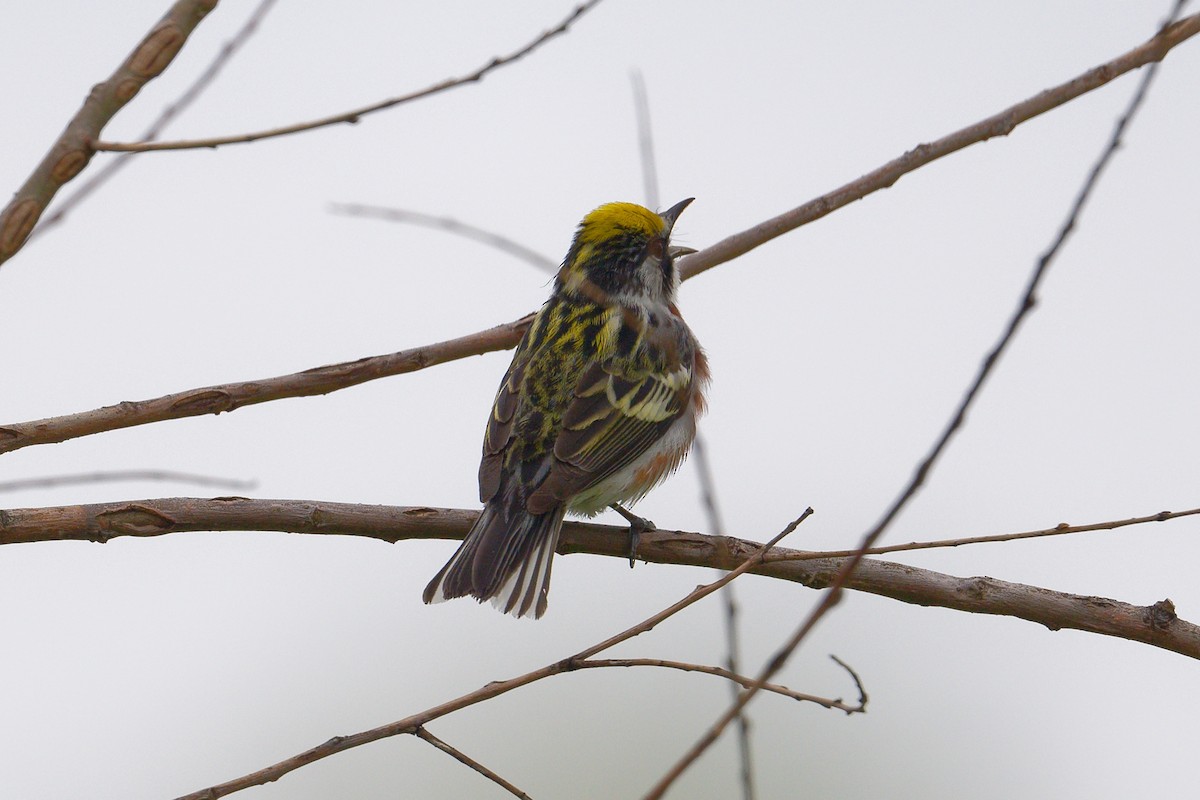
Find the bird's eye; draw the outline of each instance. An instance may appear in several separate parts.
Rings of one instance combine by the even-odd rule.
[[[652,238],[647,245],[647,251],[649,256],[660,260],[664,257],[666,250],[666,243],[664,239],[660,238]]]

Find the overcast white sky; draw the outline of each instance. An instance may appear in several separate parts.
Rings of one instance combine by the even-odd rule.
[[[663,206],[696,196],[676,228],[678,242],[699,248],[836,187],[913,148],[1071,77],[1144,41],[1168,10],[1166,2],[652,3],[606,0],[565,36],[478,84],[334,129],[213,151],[145,154],[58,228],[0,268],[0,425],[219,383],[260,378],[460,336],[531,312],[546,298],[548,276],[499,252],[439,232],[328,214],[330,202],[363,202],[454,215],[561,259],[578,218],[603,201],[643,199],[629,74],[642,70],[652,105]],[[532,624],[465,601],[424,607],[419,592],[455,545],[257,533],[192,534],[141,540],[0,547],[0,798],[169,798],[247,773],[331,738],[381,724],[564,656],[630,625],[712,577],[710,571],[571,555],[558,559],[548,616]],[[706,435],[729,534],[764,540],[811,504],[817,512],[788,542],[803,549],[850,547],[903,486],[992,344],[1137,82],[1133,74],[1000,138],[940,161],[884,191],[685,284],[680,306],[709,353],[714,379]],[[1040,303],[924,491],[886,536],[889,542],[1014,531],[1198,507],[1196,272],[1200,40],[1171,53],[1144,109],[1045,285]],[[1124,641],[854,595],[825,620],[779,678],[799,691],[853,697],[854,688],[827,656],[833,652],[857,668],[871,695],[869,714],[851,718],[767,696],[752,705],[759,797],[1175,797],[1192,792],[1200,666],[1185,657]],[[483,420],[510,354],[498,353],[317,397],[103,434],[0,456],[0,480],[105,469],[161,468],[257,480],[254,496],[472,508]],[[572,3],[284,3],[208,92],[169,132],[173,138],[244,132],[347,110],[467,72],[561,20]],[[430,727],[537,798],[639,797],[724,709],[729,687],[707,676],[597,671],[551,679]],[[48,1],[6,7],[0,39],[0,186],[17,189],[84,98],[167,9],[166,0]],[[1170,596],[1185,619],[1200,620],[1195,518],[1111,533],[917,554],[895,559],[956,575],[982,575],[1146,605]],[[503,791],[410,736],[337,755],[242,798],[508,797]],[[112,122],[105,138],[132,139],[190,83],[255,4],[225,0],[197,30],[175,63]],[[752,577],[739,580],[746,670],[755,671],[819,597],[802,587]],[[620,655],[722,662],[720,604],[713,598],[619,650]],[[5,493],[2,507],[215,493],[186,485],[136,482]],[[664,528],[706,529],[691,465],[637,507]],[[735,751],[727,738],[681,780],[671,798],[736,797]]]

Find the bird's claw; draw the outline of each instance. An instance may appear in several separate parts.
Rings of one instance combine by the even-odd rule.
[[[651,521],[634,514],[618,504],[614,504],[610,507],[623,516],[630,525],[630,537],[629,560],[631,569],[635,566],[637,550],[640,543],[640,537],[642,533],[656,530],[656,525]]]

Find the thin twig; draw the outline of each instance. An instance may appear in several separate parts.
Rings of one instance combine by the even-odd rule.
[[[252,480],[248,481],[168,470],[118,470],[68,474],[3,481],[0,481],[0,492],[60,487],[60,486],[123,481],[173,481],[233,490],[249,490],[256,487],[257,482]]]
[[[725,532],[716,497],[715,483],[708,458],[707,443],[699,433],[693,442],[692,453],[701,488],[701,493],[709,528],[715,536],[723,536]],[[731,672],[738,672],[740,668],[740,646],[738,626],[738,607],[734,587],[731,583],[721,594],[727,653],[726,665]],[[741,713],[737,719],[737,736],[743,800],[754,800],[755,794],[753,775],[752,744],[750,736],[751,724],[747,713]],[[737,693],[735,689],[731,699],[736,699]]]
[[[232,38],[225,42],[211,62],[175,102],[167,106],[139,138],[144,141],[154,141],[170,123],[203,94],[233,57],[256,31],[259,25],[277,0],[262,0],[258,6]],[[98,170],[73,193],[58,203],[53,213],[43,219],[30,235],[31,239],[38,237],[65,219],[68,213],[86,199],[129,163],[134,154],[126,153],[112,158]]]
[[[659,189],[648,98],[645,82],[640,70],[635,70],[630,74],[633,89],[635,114],[637,122],[639,156],[642,172],[646,207],[652,209],[659,208]]]
[[[708,674],[724,678],[731,682],[736,692],[739,685],[744,688],[753,684],[753,679],[726,668],[693,663],[659,659],[640,658],[628,659],[588,659],[577,663],[578,668],[624,667],[648,666]],[[849,672],[854,679],[861,699],[857,704],[846,703],[842,698],[828,698],[797,692],[783,685],[770,683],[763,686],[763,690],[791,698],[798,701],[811,702],[828,709],[840,710],[848,714],[866,713],[866,695],[862,688],[861,679],[846,665],[838,660],[841,666]]]
[[[433,215],[401,209],[350,203],[342,204],[335,203],[330,206],[331,213],[354,217],[383,219],[390,221],[415,224],[447,231],[453,234],[480,242],[520,259],[545,272],[556,273],[559,267],[552,259],[508,237],[461,221],[451,217]]]
[[[759,675],[755,685],[747,689],[694,745],[645,796],[645,800],[657,800],[684,771],[717,740],[723,731],[755,695],[762,684],[779,671],[817,623],[838,603],[850,576],[863,559],[865,551],[875,544],[899,513],[918,492],[932,468],[964,421],[967,412],[1028,314],[1037,304],[1037,291],[1048,268],[1076,225],[1078,218],[1102,172],[1120,145],[1125,129],[1142,104],[1148,88],[1156,75],[1158,64],[1156,60],[1146,72],[1126,110],[1115,126],[1109,142],[1090,171],[1053,243],[1037,262],[1024,292],[999,341],[985,357],[977,374],[942,433],[920,464],[904,489],[875,526],[862,537],[857,551],[847,559],[828,590],[787,641],[772,657]]]
[[[353,110],[314,120],[250,133],[191,140],[156,142],[136,142],[128,143],[97,141],[94,146],[97,151],[140,152],[210,148],[233,144],[246,143],[298,133],[339,124],[357,124],[364,116],[465,85],[481,81],[490,72],[519,60],[555,37],[566,32],[573,23],[598,4],[601,0],[587,0],[578,6],[556,26],[543,32],[527,44],[507,55],[494,57],[482,66],[462,77],[446,79],[428,87]]]
[[[418,357],[398,372],[406,372],[470,356],[515,347],[530,316],[516,322],[446,342],[399,353],[330,366],[278,378],[189,390],[153,400],[128,403],[46,419],[0,426],[0,454],[31,445],[59,442],[86,435],[169,419],[230,411],[248,404],[284,398],[328,393],[397,372],[389,371],[388,363],[436,349],[439,357],[425,363]],[[1144,64],[1158,60],[1179,43],[1200,32],[1200,13],[1183,19],[1143,45],[1068,82],[978,124],[917,149],[859,179],[779,217],[767,221],[681,260],[681,276],[686,278],[731,259],[806,222],[814,220],[855,199],[891,185],[900,176],[929,161],[970,144],[1011,130],[996,122],[1001,119],[1012,126],[1066,102]],[[0,217],[0,252],[4,242],[4,217]],[[257,388],[270,383],[270,391],[259,394]],[[1012,116],[1014,108],[1021,110],[1021,117]]]
[[[1112,530],[1127,526],[1167,520],[1200,514],[1200,508],[1176,512],[1165,511],[1150,515],[1122,520],[1076,525],[1061,523],[1054,527],[1021,532],[916,542],[902,544],[870,547],[863,551],[865,555],[876,555],[898,552],[955,547],[986,543],[993,543],[1095,531]],[[858,549],[849,550],[796,553],[777,557],[781,560],[808,560],[816,558],[851,557]],[[776,556],[768,556],[768,562],[775,560]]]
[[[857,688],[859,695],[859,699],[857,705],[852,707],[853,708],[864,711],[869,701],[869,697],[857,672],[845,662],[835,655],[830,654],[830,658],[847,672],[853,680]]]
[[[434,735],[424,727],[418,727],[412,734],[425,741],[496,783],[513,795],[524,800],[532,800],[529,795],[477,761],[471,758]]]
[[[713,583],[696,588],[680,601],[636,625],[574,655],[512,679],[491,682],[476,691],[405,718],[373,729],[346,736],[336,736],[322,744],[270,766],[233,780],[185,795],[177,800],[214,800],[240,790],[274,781],[299,768],[331,755],[382,739],[402,734],[413,734],[431,721],[553,675],[580,669],[579,664],[600,652],[644,633],[665,619],[710,594],[753,567],[761,565],[764,554],[812,513],[811,507],[769,542],[756,548],[754,554],[737,568]],[[0,513],[0,527],[5,517]]]

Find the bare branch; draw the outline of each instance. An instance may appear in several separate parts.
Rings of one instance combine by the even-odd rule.
[[[728,237],[695,254],[684,257],[679,263],[682,277],[686,279],[733,259],[770,240],[823,217],[836,210],[877,191],[891,187],[901,177],[931,162],[974,144],[1011,133],[1018,125],[1104,85],[1126,73],[1150,63],[1161,61],[1171,49],[1200,32],[1200,13],[1185,18],[1165,28],[1142,45],[1065,83],[1044,91],[974,124],[929,143],[921,144],[890,162],[835,190],[746,230]]]
[[[1176,518],[1200,514],[1200,508],[1176,512],[1165,511],[1150,515],[1128,519],[1072,526],[1066,523],[1061,523],[1055,527],[1022,532],[916,542],[867,548],[863,551],[866,556],[897,552],[954,547],[985,543],[993,543],[1094,531],[1111,530],[1132,525],[1165,521]],[[859,551],[859,549],[838,551],[823,551],[819,553],[800,553],[790,556],[788,560],[805,560],[810,558],[847,557]],[[768,557],[769,562],[774,557]]]
[[[155,536],[186,531],[271,531],[323,535],[354,535],[392,542],[413,539],[463,539],[479,512],[474,510],[370,505],[294,500],[165,498],[60,507],[0,510],[0,544],[71,540],[102,542],[121,536]],[[1104,598],[1078,595],[984,577],[958,577],[907,565],[865,558],[848,580],[846,587],[907,603],[1025,619],[1053,630],[1073,629],[1136,641],[1200,659],[1200,627],[1175,617],[1162,602],[1142,607]],[[731,570],[743,568],[762,546],[742,539],[681,531],[656,530],[642,534],[638,554],[644,561]],[[849,559],[773,547],[762,563],[749,567],[754,574],[795,582],[816,590],[829,587]],[[558,552],[592,554],[624,559],[628,557],[628,527],[568,521],[564,526]],[[1157,521],[1157,516],[1140,518],[1144,522]]]
[[[169,66],[199,22],[217,5],[217,0],[178,0],[109,78],[93,87],[83,105],[70,121],[50,150],[0,214],[0,266],[13,256],[21,247],[59,189],[75,177],[86,167],[95,151],[94,142],[114,115],[133,99],[145,84],[160,74]]]
[[[171,419],[227,412],[246,406],[284,398],[320,395],[379,378],[411,372],[448,361],[514,347],[531,320],[531,316],[463,337],[394,353],[314,368],[300,372],[259,380],[203,387],[144,401],[127,401],[89,411],[0,427],[0,454],[32,445],[55,443],[82,436]]]
[[[645,82],[640,70],[635,70],[630,74],[634,96],[634,105],[637,124],[640,162],[642,170],[646,206],[651,209],[657,209],[659,202],[658,177],[656,167],[648,97]]]
[[[141,136],[142,140],[155,140],[167,126],[208,88],[236,53],[256,31],[259,25],[277,0],[261,0],[259,5],[233,37],[226,41],[206,68],[177,100],[165,108]],[[74,192],[56,205],[54,213],[44,218],[32,233],[30,238],[36,238],[65,219],[67,214],[93,193],[129,163],[132,153],[127,153],[115,157],[98,170]]]
[[[122,481],[172,481],[236,490],[249,490],[255,488],[257,481],[248,481],[167,470],[143,470],[117,470],[57,475],[4,481],[0,481],[0,492],[59,487],[59,486]]]
[[[496,783],[510,793],[524,800],[532,800],[527,794],[494,772],[437,737],[423,727],[419,727],[412,733],[419,738],[425,741]]]
[[[558,25],[546,31],[519,49],[507,55],[494,57],[481,67],[462,77],[446,79],[429,87],[360,108],[315,120],[244,134],[183,141],[122,143],[98,141],[93,145],[97,151],[134,152],[212,148],[231,144],[246,143],[298,133],[339,124],[357,124],[364,116],[465,85],[481,81],[490,72],[519,60],[553,38],[566,32],[573,23],[598,4],[601,0],[587,0],[578,6]]]
[[[477,227],[453,218],[400,209],[359,204],[335,204],[330,205],[330,212],[346,216],[383,219],[390,221],[415,224],[447,231],[453,234],[480,242],[527,262],[540,270],[554,274],[558,269],[558,264],[544,255],[503,235]]]
[[[753,679],[726,668],[670,660],[643,658],[629,659],[589,659],[577,663],[578,668],[623,667],[648,666],[708,674],[724,678],[734,684],[746,688],[753,684]],[[843,711],[848,714],[866,713],[866,695],[862,688],[862,684],[853,670],[835,658],[838,663],[851,674],[855,680],[860,696],[860,702],[856,704],[845,703],[841,698],[827,698],[798,692],[779,684],[764,684],[763,690],[791,698],[798,701],[811,702],[829,709]]]

